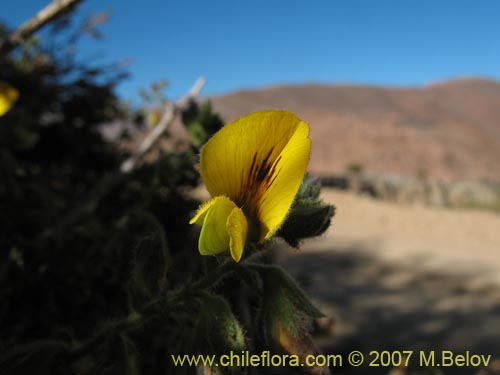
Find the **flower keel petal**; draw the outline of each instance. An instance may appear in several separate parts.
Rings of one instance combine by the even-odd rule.
[[[215,197],[201,204],[197,211],[195,215],[189,222],[189,224],[195,224],[201,226],[202,226],[205,218],[209,210],[221,197]]]
[[[232,258],[237,262],[239,262],[243,253],[246,241],[248,230],[248,223],[246,218],[243,212],[240,208],[234,208],[231,212],[227,219],[226,228],[229,235],[230,241],[230,250]]]
[[[228,232],[226,228],[226,223],[230,214],[233,209],[237,208],[235,204],[229,198],[222,196],[220,196],[215,198],[203,205],[196,216],[190,221],[197,223],[203,217],[203,221],[202,228],[199,239],[199,250],[201,255],[214,255],[228,250],[230,244],[230,240]]]

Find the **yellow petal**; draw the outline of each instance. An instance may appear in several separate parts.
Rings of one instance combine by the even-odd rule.
[[[19,94],[17,90],[8,84],[4,82],[0,82],[0,116],[3,116],[12,106],[18,98]]]
[[[309,132],[308,124],[304,122],[300,122],[291,138],[281,152],[275,168],[278,172],[274,181],[265,192],[260,202],[259,216],[259,220],[261,224],[261,231],[260,240],[268,239],[274,234],[286,217],[291,205],[304,177],[310,155],[311,142],[308,136]]]
[[[228,231],[226,227],[227,220],[233,209],[237,208],[234,202],[223,196],[214,198],[202,206],[203,211],[198,213],[192,221],[196,222],[203,217],[203,222],[199,240],[199,250],[201,255],[214,255],[228,250],[230,245],[230,240]]]
[[[309,160],[311,143],[309,137],[309,126],[294,114],[286,111],[272,110],[251,113],[227,125],[211,138],[203,148],[201,154],[200,169],[203,180],[212,196],[226,195],[241,208],[246,227],[245,240],[248,233],[248,219],[252,222],[258,222],[260,226],[260,241],[270,238],[284,221],[301,183]],[[242,245],[235,245],[233,258],[241,257],[245,241],[238,240]],[[192,221],[196,222],[202,220],[209,207],[203,207]]]
[[[276,110],[269,110],[249,114],[225,126],[206,143],[201,152],[200,165],[201,176],[211,196],[226,195],[240,206],[244,206],[248,202],[244,202],[244,195],[248,190],[249,176],[252,165],[259,166],[267,159],[268,164],[274,162],[294,133],[301,120],[291,112]]]
[[[206,215],[211,206],[221,197],[217,197],[212,199],[211,199],[201,204],[196,213],[194,217],[190,220],[189,224],[198,224],[196,225],[202,226]]]
[[[232,258],[237,262],[239,262],[243,253],[246,241],[248,230],[248,223],[246,218],[243,212],[240,208],[234,208],[231,212],[227,220],[226,226],[230,239],[230,250]]]
[[[160,115],[159,111],[153,111],[149,113],[148,118],[148,123],[153,127],[154,127],[158,124],[160,119]]]

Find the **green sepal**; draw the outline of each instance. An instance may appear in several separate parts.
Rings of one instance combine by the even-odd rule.
[[[258,270],[262,278],[264,285],[264,289],[266,292],[266,299],[278,298],[290,301],[293,306],[301,312],[312,318],[319,318],[324,317],[323,313],[314,306],[300,286],[295,281],[284,269],[278,266],[270,265],[258,265],[256,264],[251,267]]]
[[[251,267],[260,273],[263,283],[264,293],[258,317],[259,324],[262,328],[262,336],[265,342],[272,347],[273,341],[271,334],[275,328],[276,322],[279,321],[285,326],[287,331],[294,337],[301,337],[306,331],[311,318],[318,318],[324,316],[311,302],[304,292],[288,274],[281,267],[270,265],[264,265],[254,264]]]
[[[299,247],[300,243],[303,239],[319,236],[323,234],[329,227],[331,223],[331,220],[335,213],[335,207],[332,205],[322,205],[304,207],[293,207],[290,212],[287,219],[276,234],[281,237],[292,247]]]
[[[320,199],[321,184],[319,179],[306,176],[296,196],[287,218],[278,231],[277,236],[282,237],[287,243],[293,247],[299,247],[300,243],[303,239],[319,236],[323,234],[330,226],[331,220],[335,213],[335,206],[326,204]]]

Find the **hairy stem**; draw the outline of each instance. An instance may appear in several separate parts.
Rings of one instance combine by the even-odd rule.
[[[159,313],[157,308],[160,305],[171,307],[183,301],[188,292],[192,294],[193,291],[201,292],[211,288],[237,266],[231,259],[221,264],[211,272],[195,282],[184,287],[166,296],[155,299],[138,311],[132,313],[125,318],[110,323],[103,328],[93,336],[71,350],[69,354],[69,359],[73,361],[88,355],[94,348],[107,339],[112,336],[120,333],[140,328],[145,322]]]

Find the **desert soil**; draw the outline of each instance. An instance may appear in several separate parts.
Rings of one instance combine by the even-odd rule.
[[[395,350],[453,350],[459,353],[470,351],[481,354],[492,354],[494,358],[500,359],[500,215],[491,212],[398,205],[331,189],[324,189],[323,199],[336,205],[337,213],[328,232],[321,238],[306,242],[299,251],[283,247],[279,252],[280,263],[290,271],[328,316],[322,324],[329,334],[318,340],[326,353],[347,352],[351,350],[369,351],[382,349]],[[445,374],[476,374],[478,369],[459,368]],[[364,373],[360,370],[344,369],[345,373]],[[378,373],[371,368],[370,373]],[[387,373],[387,369],[378,372]]]

